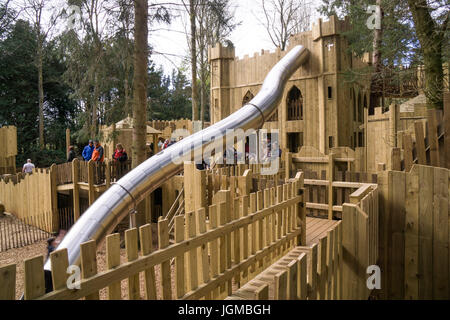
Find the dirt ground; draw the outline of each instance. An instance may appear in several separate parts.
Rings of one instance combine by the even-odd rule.
[[[0,252],[8,249],[21,247],[32,243],[38,240],[46,239],[49,235],[45,232],[35,227],[29,226],[13,216],[5,215],[0,217]]]
[[[0,253],[0,267],[5,265],[16,264],[17,267],[16,272],[16,298],[19,299],[24,290],[24,261],[37,256],[42,256],[45,260],[47,256],[47,242],[44,240],[28,246],[20,248],[12,249]],[[97,264],[98,272],[102,272],[106,270],[106,244],[102,244],[98,249],[97,254]],[[160,277],[160,265],[155,266],[157,293],[159,299],[161,298]],[[127,278],[121,282],[122,292],[122,299],[128,299],[128,291]],[[144,284],[144,277],[141,271],[140,278],[141,299],[145,299]],[[172,292],[175,292],[174,265],[171,266],[172,272]],[[125,249],[121,249],[121,264],[127,261]],[[107,289],[105,288],[100,291],[100,299],[107,299]]]

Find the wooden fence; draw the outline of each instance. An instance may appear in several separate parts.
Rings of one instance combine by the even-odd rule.
[[[68,260],[66,250],[57,251],[51,254],[53,286],[55,290],[45,295],[43,265],[44,257],[40,256],[25,261],[25,299],[99,299],[99,290],[107,288],[107,299],[122,299],[120,281],[127,279],[128,299],[177,299],[224,298],[230,295],[234,288],[239,288],[296,246],[301,244],[301,227],[302,197],[299,181],[293,181],[280,186],[237,198],[231,199],[229,190],[220,193],[223,200],[228,199],[209,206],[209,219],[206,219],[205,207],[175,218],[175,244],[169,245],[168,220],[159,220],[158,225],[158,250],[153,252],[151,225],[146,225],[140,228],[127,230],[125,234],[128,262],[120,264],[120,238],[118,234],[109,235],[106,240],[106,252],[109,270],[97,274],[96,251],[96,243],[91,241],[81,245],[81,266],[83,278],[79,291],[66,288]],[[0,299],[13,299],[15,295],[15,265],[0,267]],[[141,272],[144,276],[144,283],[141,287],[138,279]],[[236,211],[230,210],[230,202],[235,204]],[[138,236],[140,239],[141,249],[140,256],[138,250]],[[170,267],[173,260],[175,264],[173,270]],[[159,291],[155,286],[160,283]]]
[[[5,211],[10,213],[20,219],[24,220],[28,217],[45,216],[45,220],[50,222],[42,229],[48,232],[54,232],[58,231],[58,221],[55,164],[49,169],[34,169],[32,174],[18,174],[9,178],[0,179],[0,201],[5,205]],[[33,226],[40,227],[34,221],[30,221]]]
[[[50,229],[50,223],[47,219],[48,215],[32,216],[27,216],[21,220],[13,216],[5,215],[4,217],[0,217],[0,252],[6,251],[10,249],[23,247],[48,238],[52,235],[44,230]]]
[[[437,167],[442,167],[450,169],[450,92],[444,93],[444,112],[441,110],[427,110],[426,117],[422,120],[414,122],[414,128],[413,132],[407,131],[399,132],[397,138],[399,147],[391,148],[391,170],[402,171],[409,171],[414,164],[429,165]]]
[[[336,227],[327,232],[326,236],[321,238],[318,243],[315,243],[310,246],[299,246],[293,249],[286,255],[235,292],[226,300],[244,300],[248,299],[267,300],[334,300],[343,299],[342,266],[342,225],[340,221]]]
[[[380,191],[380,266],[383,273],[381,298],[388,299],[448,299],[450,295],[449,258],[450,254],[449,223],[449,212],[450,186],[449,182],[450,170],[419,165],[413,165],[410,172],[390,171],[379,175]]]

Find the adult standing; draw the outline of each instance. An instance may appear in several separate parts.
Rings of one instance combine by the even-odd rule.
[[[89,144],[83,149],[82,155],[84,160],[87,161],[91,160],[94,148],[94,145],[92,140],[89,140]]]
[[[35,167],[35,166],[31,161],[31,159],[27,159],[27,163],[25,163],[23,167],[22,172],[27,173],[32,173],[32,172]]]
[[[69,146],[69,150],[67,162],[72,162],[76,157],[76,152],[75,154],[74,148],[73,146]]]
[[[98,140],[94,140],[94,150],[93,150],[91,159],[94,161],[99,162],[103,162],[104,160],[104,150],[102,146],[100,144]]]

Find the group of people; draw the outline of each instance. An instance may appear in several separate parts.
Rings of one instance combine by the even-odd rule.
[[[158,143],[159,150],[161,150],[165,149],[170,146],[176,143],[177,141],[175,138],[170,139],[165,139],[161,137],[160,136]],[[177,140],[180,141],[184,138],[181,136]]]
[[[82,154],[83,159],[86,161],[92,160],[96,162],[104,162],[104,149],[98,140],[89,140],[89,144],[84,147]],[[113,159],[120,162],[128,161],[128,156],[125,150],[122,145],[123,144],[118,143],[115,150],[113,155]],[[72,161],[76,156],[72,145],[69,149],[69,155],[68,162]],[[73,152],[73,155],[70,153]]]

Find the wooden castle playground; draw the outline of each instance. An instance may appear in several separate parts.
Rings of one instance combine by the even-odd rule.
[[[310,31],[293,36],[291,45],[302,44],[310,50],[312,63],[300,68],[288,82],[277,113],[264,124],[264,129],[279,129],[282,152],[279,172],[272,176],[261,175],[261,165],[241,164],[198,171],[193,163],[185,162],[183,173],[172,178],[145,199],[145,209],[106,238],[104,246],[105,266],[99,263],[98,244],[91,240],[81,245],[81,281],[79,289],[68,289],[68,257],[66,249],[51,253],[53,291],[45,293],[44,255],[24,260],[24,298],[44,300],[57,299],[297,299],[305,300],[380,299],[450,299],[450,93],[444,93],[444,110],[429,110],[415,98],[400,106],[393,104],[386,110],[368,108],[369,81],[349,86],[343,79],[342,70],[367,66],[370,61],[344,55],[347,40],[340,34],[349,27],[348,23],[331,16],[329,21],[319,20]],[[53,233],[70,227],[96,199],[130,169],[129,163],[121,167],[107,160],[102,164],[78,161],[35,170],[31,175],[16,174],[12,167],[17,150],[12,147],[7,159],[0,158],[0,173],[13,173],[0,177],[0,200],[7,213],[47,233]],[[257,93],[266,73],[285,54],[279,50],[273,53],[265,51],[242,59],[235,57],[234,49],[219,45],[210,49],[211,77],[211,119],[212,125],[235,111]],[[14,264],[3,266],[0,260],[0,299],[18,299],[22,293],[18,288],[19,265]],[[178,123],[162,122],[152,123],[151,141],[156,141],[158,134],[168,135],[171,130],[182,127],[192,130],[192,124],[183,120]],[[378,266],[381,272],[380,286],[368,288],[367,281],[371,274],[366,271],[371,266]],[[0,141],[14,141],[14,129],[10,128],[7,134],[0,131]],[[409,82],[388,91],[401,94]],[[422,93],[416,83],[410,87],[419,89],[412,95],[408,90],[408,98]],[[129,128],[122,128],[125,135]]]

